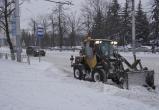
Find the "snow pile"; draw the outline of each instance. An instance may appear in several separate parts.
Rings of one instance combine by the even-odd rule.
[[[114,93],[123,93],[127,90],[122,90],[118,88],[108,85],[99,84],[76,80],[66,74],[62,71],[58,70],[55,66],[45,62],[32,61],[32,65],[22,64],[17,63],[12,61],[0,60],[0,90],[1,88],[0,95],[0,110],[91,110],[106,110],[104,109],[114,110],[158,110],[159,107],[155,106],[154,107],[150,104],[146,105],[147,104],[129,98],[125,98],[118,95],[114,95]],[[92,89],[96,86],[100,88],[104,88],[99,91],[99,89]]]

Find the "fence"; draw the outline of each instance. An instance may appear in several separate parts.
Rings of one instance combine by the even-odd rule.
[[[2,59],[11,60],[11,54],[9,53],[0,53],[0,58]],[[21,56],[21,60],[23,63],[27,63],[30,64],[30,61],[27,55],[23,54]],[[15,56],[16,58],[16,53]]]

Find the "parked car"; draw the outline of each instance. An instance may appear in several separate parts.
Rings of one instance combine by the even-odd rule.
[[[129,50],[129,48],[128,47],[118,46],[117,48],[119,52],[128,52]]]
[[[134,50],[137,52],[150,52],[153,51],[149,48],[151,47],[145,46],[140,46],[142,47],[138,47]]]
[[[36,57],[40,55],[41,56],[45,56],[46,52],[44,50],[40,49],[38,48],[40,47],[34,46],[30,46],[26,48],[26,51],[27,55],[28,55]]]

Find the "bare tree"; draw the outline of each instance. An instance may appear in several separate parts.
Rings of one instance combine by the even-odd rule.
[[[81,18],[79,17],[77,17],[76,13],[71,13],[68,17],[68,29],[70,33],[70,43],[71,47],[76,45],[77,39],[77,34],[81,32],[82,31],[82,27]]]
[[[57,23],[56,21],[56,17],[54,13],[52,13],[49,18],[51,21],[51,25],[52,33],[50,43],[52,48],[53,47],[55,46],[55,35]]]
[[[13,45],[10,38],[10,29],[9,31],[10,24],[9,24],[11,16],[13,13],[15,9],[14,4],[15,4],[14,0],[2,0],[1,3],[2,1],[2,5],[0,7],[0,28],[4,30],[6,34],[7,40],[8,43],[10,48],[11,58],[13,60],[15,60],[15,56],[14,52]]]
[[[50,39],[48,34],[48,30],[50,25],[48,21],[48,17],[47,16],[43,17],[41,21],[43,22],[41,23],[43,28],[44,28],[44,37],[40,39],[43,40],[41,42],[43,47],[49,46],[50,41],[49,43]]]
[[[54,10],[54,14],[58,15],[56,16],[57,22],[57,28],[59,39],[59,45],[61,49],[63,45],[64,34],[66,31],[66,18],[65,11],[63,10],[65,10],[63,6],[63,4],[58,4],[56,9]]]
[[[59,30],[60,44],[60,48],[62,48],[63,44],[63,32],[64,28],[63,30],[64,27],[62,26],[64,22],[64,15],[63,6],[62,8],[61,4],[59,4],[58,9],[58,26]]]
[[[95,22],[95,18],[98,16],[99,12],[100,9],[101,14],[105,17],[107,13],[108,8],[108,4],[107,0],[86,0],[84,5],[83,5],[81,10],[82,12],[83,18],[83,22],[85,29],[86,33],[91,33],[92,31],[92,27],[93,27]]]
[[[31,40],[33,40],[29,42],[32,42],[29,44],[33,45],[37,45],[36,32],[37,23],[36,19],[31,18],[29,24],[30,28],[31,27],[32,34],[31,38],[32,36]]]
[[[84,30],[87,32],[85,33],[90,33],[93,21],[93,14],[91,6],[90,7],[89,2],[90,2],[92,1],[88,0],[86,2],[87,5],[83,5],[82,9],[81,10],[83,18],[83,20]]]

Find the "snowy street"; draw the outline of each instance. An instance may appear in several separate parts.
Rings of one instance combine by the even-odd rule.
[[[158,110],[159,106],[159,92],[158,90],[150,92],[144,88],[139,86],[133,86],[128,90],[123,90],[111,85],[108,85],[100,83],[95,83],[84,81],[80,81],[73,78],[72,70],[70,67],[70,63],[69,59],[72,54],[76,55],[79,52],[48,52],[46,57],[41,59],[43,60],[40,64],[37,58],[32,58],[30,66],[26,63],[21,64],[7,60],[0,60],[0,67],[1,65],[0,74],[0,110],[91,110],[104,110],[108,108],[111,110],[154,110]]]

